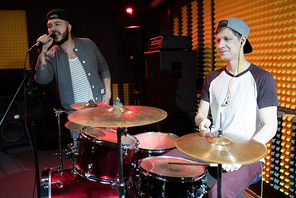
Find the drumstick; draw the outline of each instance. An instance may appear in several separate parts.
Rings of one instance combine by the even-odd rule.
[[[173,162],[169,162],[169,164],[183,165],[187,165],[202,166],[207,166],[214,167],[218,167],[218,164],[210,163],[187,163]]]

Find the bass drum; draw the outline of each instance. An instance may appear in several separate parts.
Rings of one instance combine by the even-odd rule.
[[[193,161],[181,158],[168,156],[160,156],[156,157],[149,157],[144,159],[139,163],[140,175],[137,187],[138,196],[148,198],[200,198],[205,195],[207,186],[207,182],[205,168],[201,166],[183,165],[171,164],[168,162],[183,163],[194,163]]]
[[[97,182],[90,181],[78,175],[73,175],[70,168],[69,170],[57,171],[55,167],[55,169],[46,168],[46,169],[42,171],[42,174],[40,188],[40,192],[41,198],[61,198],[59,197],[68,198],[80,198],[84,197],[85,198],[89,197],[94,198],[111,198],[109,197],[115,198],[119,197],[116,190],[112,188],[110,184],[104,184]]]
[[[112,183],[116,182],[119,177],[118,169],[118,165],[119,157],[118,159],[117,140],[117,131],[109,129],[101,128],[97,128],[87,127],[81,133],[82,137],[80,145],[76,162],[73,168],[79,175],[93,181],[104,183]],[[131,164],[133,160],[133,155],[139,143],[137,139],[128,134],[121,137],[122,143],[123,167],[123,177],[125,178],[129,177]]]

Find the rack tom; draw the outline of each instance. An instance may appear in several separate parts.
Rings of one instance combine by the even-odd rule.
[[[81,132],[82,137],[78,154],[76,162],[74,166],[74,170],[81,176],[93,181],[104,183],[109,183],[116,182],[119,177],[118,168],[119,160],[118,156],[117,143],[117,131],[109,129],[104,128],[100,128],[86,127]],[[133,155],[139,143],[137,139],[128,134],[121,137],[122,143],[123,169],[123,177],[126,178],[129,176],[131,164],[133,160]]]

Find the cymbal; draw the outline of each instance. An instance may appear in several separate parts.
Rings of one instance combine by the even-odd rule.
[[[90,108],[77,111],[69,115],[68,118],[71,122],[86,126],[101,127],[126,127],[139,126],[146,125],[158,122],[162,120],[167,117],[167,113],[163,110],[157,108],[145,106],[134,106],[131,105],[127,106],[115,107],[111,106],[105,107],[105,106],[97,108]]]
[[[86,126],[81,125],[68,121],[65,125],[65,127],[71,130],[75,131],[79,131],[85,127]]]
[[[75,103],[71,105],[72,108],[76,110],[80,110],[90,108],[95,107],[110,106],[107,104],[94,102],[92,101],[93,102],[88,101],[90,102]]]
[[[226,134],[222,137],[213,137],[205,136],[201,133],[198,132],[185,135],[179,138],[176,142],[176,147],[182,152],[194,158],[208,162],[212,162],[220,164],[249,164],[257,161],[267,155],[267,149],[264,145],[257,141],[253,139],[243,136],[232,134]]]

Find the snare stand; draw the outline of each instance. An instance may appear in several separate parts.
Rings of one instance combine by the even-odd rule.
[[[122,143],[121,138],[122,134],[126,136],[127,130],[126,128],[122,128],[118,127],[117,129],[117,133],[118,151],[118,157],[119,161],[118,162],[119,178],[119,182],[116,190],[117,190],[119,197],[120,198],[125,198],[125,184],[123,180],[123,164],[122,147]]]

